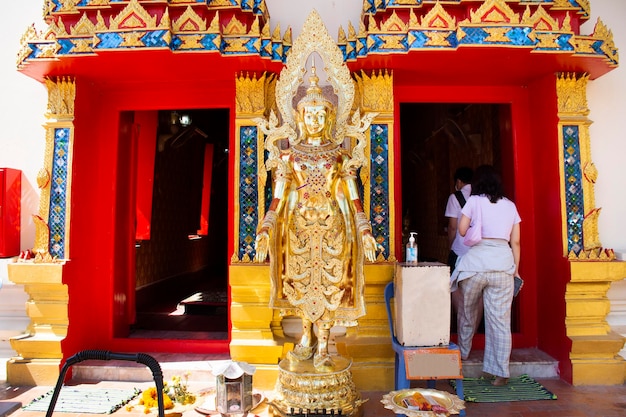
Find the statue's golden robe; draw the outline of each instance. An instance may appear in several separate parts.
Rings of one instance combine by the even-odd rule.
[[[282,152],[281,161],[284,168],[274,173],[274,197],[281,200],[277,213],[276,228],[270,238],[271,306],[282,310],[282,314],[300,316],[314,323],[331,322],[336,325],[355,326],[357,318],[365,315],[363,265],[364,256],[361,236],[355,225],[355,207],[353,201],[358,198],[355,171],[346,168],[349,155],[336,143],[327,143],[320,146],[298,144]]]

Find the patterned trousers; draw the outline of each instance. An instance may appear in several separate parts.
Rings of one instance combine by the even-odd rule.
[[[459,285],[463,292],[464,302],[460,317],[460,327],[457,332],[459,345],[462,358],[467,358],[471,350],[473,336],[474,336],[479,318],[481,296],[484,303],[485,327],[485,345],[483,371],[501,377],[509,377],[509,361],[512,347],[511,324],[511,308],[513,297],[513,275],[502,272],[483,272],[461,281]]]

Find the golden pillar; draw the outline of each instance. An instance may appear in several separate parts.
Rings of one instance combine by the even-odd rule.
[[[594,186],[598,173],[591,159],[589,127],[591,122],[587,117],[589,113],[586,96],[587,75],[562,74],[557,77],[558,110],[559,122],[558,126],[560,154],[564,254],[570,259],[571,276],[566,288],[566,334],[573,341],[570,355],[574,385],[616,385],[625,383],[625,360],[618,354],[624,343],[624,338],[611,330],[605,318],[610,310],[610,302],[606,295],[611,283],[626,277],[626,263],[614,260],[614,252],[603,248],[599,238],[597,222],[600,211],[595,205]]]
[[[269,306],[270,291],[269,268],[265,265],[252,263],[257,224],[264,213],[265,201],[264,189],[267,178],[264,162],[263,137],[256,125],[255,118],[266,116],[274,105],[275,75],[265,73],[259,76],[255,74],[241,74],[236,77],[236,110],[234,159],[235,170],[234,193],[235,197],[234,228],[234,246],[229,269],[229,281],[231,289],[231,302],[230,311],[232,323],[230,353],[233,360],[248,362],[256,365],[255,386],[272,389],[276,380],[278,360],[283,356],[283,342],[280,336],[280,321],[275,321],[274,312]]]
[[[68,236],[69,232],[71,162],[74,128],[73,124],[74,112],[75,84],[72,80],[64,79],[47,80],[46,85],[48,92],[48,106],[45,125],[46,139],[44,166],[38,173],[37,182],[40,189],[40,205],[38,215],[33,216],[36,232],[33,256],[8,265],[9,279],[17,284],[23,284],[29,298],[25,308],[31,321],[25,334],[11,338],[10,342],[17,355],[7,362],[7,381],[14,385],[54,385],[59,375],[59,368],[62,357],[61,341],[67,336],[68,321],[68,290],[62,279],[65,264],[63,260],[69,258]]]

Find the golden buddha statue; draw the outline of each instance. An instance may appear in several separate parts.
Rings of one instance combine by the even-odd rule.
[[[313,358],[315,369],[332,369],[333,363],[328,351],[330,330],[334,325],[355,326],[358,318],[365,315],[363,265],[364,256],[373,263],[376,259],[377,244],[371,232],[371,226],[364,212],[358,191],[355,165],[350,163],[351,157],[341,146],[343,139],[334,140],[332,136],[335,119],[335,106],[322,93],[313,63],[310,85],[296,107],[297,137],[290,147],[280,152],[280,161],[274,175],[273,197],[269,209],[259,227],[256,242],[256,262],[265,261],[269,250],[272,282],[272,307],[283,309],[283,313],[301,317],[303,324],[303,334],[288,358],[295,361]],[[317,341],[312,325],[317,325],[318,334]]]

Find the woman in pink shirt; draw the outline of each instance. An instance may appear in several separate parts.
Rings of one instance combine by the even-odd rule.
[[[514,277],[518,275],[520,256],[520,218],[515,204],[504,196],[500,177],[491,165],[484,165],[477,168],[474,175],[471,195],[462,211],[462,216],[458,226],[460,235],[465,236],[474,218],[481,218],[481,241],[470,248],[464,256],[460,257],[451,278],[452,292],[461,287],[464,299],[464,308],[460,313],[458,335],[458,342],[462,358],[466,359],[471,351],[472,341],[478,320],[479,304],[482,298],[484,304],[485,326],[485,347],[483,367],[483,376],[493,380],[493,385],[506,385],[510,376],[509,367],[509,360],[512,347],[510,324],[511,308],[514,290]]]

